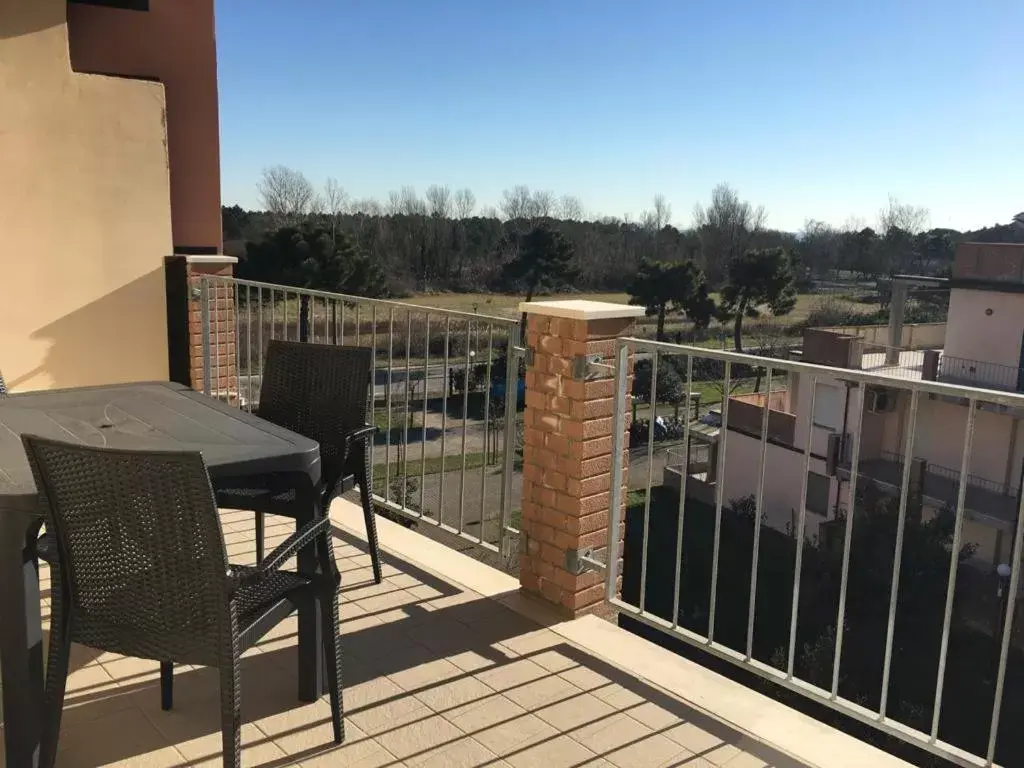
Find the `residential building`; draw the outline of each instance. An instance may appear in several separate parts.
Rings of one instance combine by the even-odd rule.
[[[913,393],[906,382],[925,379],[1009,392],[1024,392],[1024,245],[966,243],[958,248],[950,289],[948,322],[917,331],[918,341],[908,348],[915,329],[896,324],[904,332],[885,345],[873,343],[882,327],[854,332],[850,329],[809,329],[804,336],[801,361],[834,368],[819,375],[791,374],[779,390],[771,393],[764,475],[763,507],[767,523],[779,529],[794,524],[801,504],[804,451],[809,444],[807,493],[808,535],[816,535],[820,524],[843,514],[850,504],[849,482],[854,445],[859,432],[858,477],[896,492],[900,490]],[[1016,521],[1024,453],[1020,409],[981,404],[976,412],[967,466],[964,539],[975,546],[978,561],[996,565],[1009,557],[1007,538]],[[957,504],[968,418],[967,390],[962,397],[926,395],[919,398],[911,457],[910,483],[922,496],[925,514]],[[760,465],[762,416],[765,395],[731,397],[726,445],[724,497],[728,500],[756,494],[759,475],[748,468]],[[862,370],[892,379],[892,386],[867,385],[861,406],[860,385],[834,369]]]

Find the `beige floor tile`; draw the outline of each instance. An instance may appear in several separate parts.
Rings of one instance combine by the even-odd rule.
[[[622,768],[657,768],[667,761],[682,755],[690,756],[690,752],[679,745],[625,715],[620,713],[601,722],[572,732],[570,736],[611,763]]]
[[[450,746],[464,738],[462,731],[440,716],[432,715],[405,724],[391,727],[385,732],[375,736],[375,740],[397,758],[408,763],[416,760],[439,748]]]
[[[572,695],[556,703],[539,707],[535,709],[527,708],[534,714],[560,731],[566,733],[585,726],[608,724],[610,718],[616,714],[615,710],[607,704],[588,694],[581,693],[577,695]]]
[[[531,682],[552,676],[552,674],[539,665],[527,659],[515,659],[515,660],[476,672],[475,675],[481,682],[498,691],[517,689]]]
[[[242,755],[242,765],[255,767],[266,764],[279,764],[288,759],[287,753],[251,724],[243,723],[241,731]],[[192,767],[213,768],[220,768],[223,764],[222,738],[220,731],[198,738],[176,742],[176,746]]]
[[[688,722],[683,722],[679,724],[662,729],[662,733],[670,739],[692,752],[699,754],[704,753],[723,745],[726,741],[722,737],[694,723]]]
[[[725,764],[726,768],[768,768],[772,765],[757,755],[746,752],[741,752]],[[773,764],[778,768],[784,768],[784,766],[777,763]],[[788,763],[792,766],[796,763]]]
[[[452,680],[448,680],[418,691],[415,695],[418,699],[435,712],[442,713],[468,704],[483,703],[499,695],[475,678],[470,676]]]
[[[430,659],[431,654],[427,649],[401,660],[401,664],[406,668],[390,673],[388,677],[406,691],[413,692],[426,691],[448,680],[464,677],[468,675],[446,659]],[[420,661],[422,657],[426,658]]]
[[[573,698],[582,695],[580,689],[560,677],[549,673],[541,678],[510,689],[505,691],[505,695],[511,700],[529,711],[534,711],[542,706]]]
[[[431,751],[419,757],[405,761],[407,765],[419,768],[476,768],[484,766],[488,768],[506,768],[509,764],[500,759],[478,742],[470,738],[463,738],[451,744]]]
[[[147,768],[169,768],[182,765],[184,757],[147,719],[139,710],[127,709],[89,722],[61,728],[57,765],[70,768],[104,766],[143,766]]]
[[[346,724],[345,741],[342,745],[335,745],[329,727],[326,740],[322,734],[314,734],[304,740],[293,737],[276,740],[276,745],[286,753],[290,759],[306,768],[335,768],[355,766],[362,768],[379,768],[396,765],[395,757],[375,741],[350,723]]]
[[[574,768],[596,759],[596,755],[569,737],[562,735],[556,735],[525,747],[500,756],[516,768]]]
[[[433,712],[413,696],[406,696],[398,699],[387,700],[382,703],[370,705],[347,715],[346,719],[368,734],[374,736],[418,720],[423,720],[434,716]]]
[[[445,717],[462,731],[478,741],[495,754],[501,756],[524,744],[554,735],[558,732],[551,726],[504,697],[498,696],[483,703],[458,707],[445,713]]]

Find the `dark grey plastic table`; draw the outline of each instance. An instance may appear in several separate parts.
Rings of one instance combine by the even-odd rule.
[[[157,382],[16,394],[0,401],[0,676],[2,680],[4,733],[7,768],[37,765],[43,691],[43,653],[38,572],[31,539],[42,514],[19,435],[28,433],[92,445],[134,449],[198,450],[202,453],[214,484],[272,473],[286,473],[300,479],[310,503],[297,505],[297,526],[323,513],[319,506],[320,460],[318,443],[177,384]],[[307,702],[316,699],[324,689],[323,659],[320,650],[320,625],[314,605],[299,612],[299,697]],[[312,550],[299,553],[300,568],[317,567]]]

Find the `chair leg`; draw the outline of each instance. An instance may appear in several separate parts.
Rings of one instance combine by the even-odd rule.
[[[338,599],[340,578],[334,561],[332,546],[325,536],[317,545],[320,552],[320,563],[321,571],[330,582],[324,585],[319,597],[322,626],[322,639],[325,653],[334,739],[336,743],[343,743],[344,737],[342,670],[341,644]]]
[[[382,580],[382,573],[376,519],[372,501],[370,481],[370,475],[368,467],[364,467],[361,475],[358,479],[370,553],[375,584],[380,584]]]
[[[170,662],[160,662],[161,710],[168,711],[172,709],[173,705],[173,664]]]
[[[237,653],[230,660],[225,659],[220,667],[223,765],[226,768],[241,768],[241,754],[240,731],[241,726],[239,661]]]
[[[264,558],[265,520],[265,515],[261,512],[256,512],[255,517],[256,557],[257,564],[262,562]]]
[[[69,664],[71,641],[69,610],[60,608],[61,599],[53,601],[51,612],[51,622],[44,703],[42,735],[39,764],[40,768],[51,768],[55,765]],[[52,589],[59,589],[59,585],[54,585]]]

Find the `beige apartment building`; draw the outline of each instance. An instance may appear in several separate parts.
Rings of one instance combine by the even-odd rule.
[[[831,367],[868,371],[892,378],[892,386],[866,386],[860,433],[859,479],[898,493],[901,487],[906,436],[909,428],[912,381],[926,379],[1008,392],[1024,392],[1024,246],[1012,244],[964,244],[958,249],[950,289],[949,316],[945,326],[907,326],[889,349],[866,341],[887,329],[862,329],[861,334],[816,328],[805,333],[801,360]],[[820,525],[841,515],[850,505],[850,465],[861,400],[859,383],[827,372],[817,378],[813,396],[809,373],[789,375],[784,391],[771,392],[762,504],[767,524],[780,530],[795,525],[802,500],[805,446],[810,445],[806,503],[808,536],[817,535]],[[976,412],[965,491],[965,541],[975,544],[978,564],[999,564],[1009,557],[1010,537],[1016,520],[1024,454],[1023,413],[1008,407],[982,404]],[[912,487],[921,494],[925,514],[956,505],[968,419],[967,398],[926,394],[919,398],[910,475]],[[764,394],[735,396],[729,400],[723,496],[726,501],[756,494],[759,474],[749,469],[760,465]],[[702,474],[690,488],[708,498],[714,493],[716,478]]]
[[[188,328],[182,303],[185,299],[180,277],[190,261],[216,263],[221,247],[218,110],[213,0],[3,0],[0,19],[0,223],[5,238],[0,253],[0,370],[13,391],[142,380],[184,379],[188,374]]]

